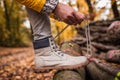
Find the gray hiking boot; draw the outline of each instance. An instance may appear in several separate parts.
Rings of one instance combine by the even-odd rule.
[[[37,45],[37,43],[33,43],[38,46],[34,46],[35,48],[39,48],[40,49],[35,49],[35,71],[38,72],[48,71],[54,69],[60,70],[65,69],[73,69],[84,66],[86,63],[87,65],[88,60],[87,62],[87,57],[83,56],[71,56],[67,54],[66,54],[60,50],[59,49],[56,45],[53,38],[51,37],[38,41],[40,43],[45,45],[41,45],[39,46],[41,47],[37,47],[40,45]],[[45,41],[45,44],[44,43]]]

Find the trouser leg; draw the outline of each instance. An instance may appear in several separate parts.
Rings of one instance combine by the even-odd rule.
[[[51,31],[50,22],[49,15],[48,15],[44,13],[40,13],[33,10],[29,8],[26,8],[27,10],[28,15],[32,28],[34,41],[37,40],[45,38],[51,36]]]

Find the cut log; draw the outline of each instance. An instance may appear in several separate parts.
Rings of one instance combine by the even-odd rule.
[[[107,35],[108,37],[111,41],[112,42],[117,43],[115,44],[120,44],[120,36],[119,38],[120,34],[120,21],[115,21],[108,27],[107,31]]]
[[[66,70],[58,71],[54,76],[53,80],[85,80],[85,75],[86,75],[84,67],[81,67],[81,68],[73,70]],[[78,45],[73,42],[66,42],[62,44],[61,47],[62,50],[66,50],[67,48],[67,53],[71,55],[75,56],[82,55],[79,53],[82,53],[81,48],[78,46],[80,45]]]
[[[88,65],[87,66],[86,70],[88,75],[93,79],[91,80],[114,80],[114,76],[113,76],[109,74],[103,70],[99,68],[95,65],[96,64],[92,62]],[[89,80],[89,79],[88,78],[88,80]]]
[[[92,42],[92,45],[98,49],[102,51],[106,51],[110,50],[119,49],[117,48],[114,46],[107,45],[109,46],[99,43]]]
[[[95,63],[97,67],[106,72],[115,77],[116,76],[119,71],[120,73],[120,68],[109,63],[102,61],[94,61],[94,63]]]
[[[70,70],[64,70],[66,71],[61,71],[55,74],[57,75],[54,76],[54,80],[86,80],[82,77],[83,76],[78,73],[78,72]],[[80,70],[80,72],[81,72],[81,71]]]
[[[120,79],[118,75],[118,77],[116,77],[117,75],[120,71],[120,65],[118,64],[109,63],[103,60],[95,59],[94,58],[93,62],[91,62],[88,66],[87,64],[87,69],[86,67],[88,74],[89,75],[90,75],[93,80],[114,80],[115,76],[117,79],[118,80]],[[94,73],[93,71],[94,69]]]
[[[120,50],[112,50],[108,51],[108,53],[106,55],[106,59],[107,61],[120,64]]]
[[[71,41],[67,42],[65,42],[61,44],[61,50],[67,50],[67,53],[74,56],[78,56],[82,54],[82,51],[79,45]]]

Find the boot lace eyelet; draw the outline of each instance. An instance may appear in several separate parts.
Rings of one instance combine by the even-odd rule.
[[[54,51],[57,52],[57,50]]]
[[[64,56],[64,54],[60,55],[63,56]]]
[[[54,45],[52,42],[51,45]]]
[[[52,48],[55,49],[55,47]]]
[[[65,55],[63,54],[59,52],[58,51],[58,55],[63,56]]]

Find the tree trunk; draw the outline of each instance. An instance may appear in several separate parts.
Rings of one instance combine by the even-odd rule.
[[[117,6],[116,0],[112,0],[111,3],[112,9],[114,16],[114,18],[116,18],[120,17],[119,12]]]
[[[6,25],[6,30],[7,28],[10,32],[11,30],[10,23],[10,19],[9,15],[10,17],[9,12],[7,6],[7,2],[4,0],[3,0],[5,12]]]
[[[93,8],[90,0],[85,0],[87,4],[89,9],[89,13],[93,13]]]
[[[94,20],[95,15],[94,12],[92,5],[90,0],[85,0],[88,6],[89,10],[89,18],[90,20]]]

